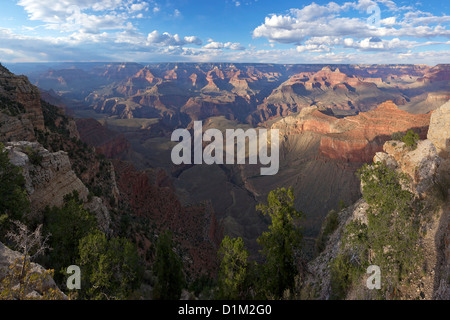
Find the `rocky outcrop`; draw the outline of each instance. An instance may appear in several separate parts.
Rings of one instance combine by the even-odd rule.
[[[24,140],[35,141],[34,130],[44,130],[44,121],[40,103],[40,95],[38,89],[34,86],[30,84],[25,76],[16,76],[0,65],[0,140],[5,141]]]
[[[80,199],[86,200],[89,192],[87,188],[76,175],[71,166],[70,160],[66,152],[60,151],[52,153],[45,149],[40,144],[33,142],[22,141],[20,142],[11,142],[7,144],[6,148],[9,152],[10,161],[15,165],[21,167],[26,183],[26,189],[30,197],[32,208],[36,211],[41,211],[47,206],[55,206],[59,207],[63,205],[65,195],[70,194],[74,191],[78,192]]]
[[[10,116],[0,111],[0,140],[5,141],[36,141],[36,138],[34,134],[34,128],[32,123],[29,119],[19,118],[14,116]]]
[[[435,146],[439,155],[444,158],[450,156],[450,100],[444,104],[440,107],[431,113],[430,126],[427,137]]]
[[[8,274],[11,271],[10,266],[14,265],[15,262],[23,258],[23,255],[16,251],[10,249],[2,243],[0,241],[0,281],[4,279]],[[26,294],[27,299],[37,299],[41,298],[44,293],[50,289],[55,290],[58,295],[63,299],[67,299],[67,297],[57,286],[54,280],[50,277],[46,276],[41,286],[37,286],[29,288]],[[42,274],[46,271],[42,266],[31,261],[30,266],[30,273],[35,274]]]
[[[97,225],[101,231],[108,235],[112,235],[113,230],[111,228],[112,222],[110,213],[108,208],[106,207],[101,198],[97,197],[93,197],[91,201],[85,203],[84,206],[85,209],[95,214],[97,222]]]
[[[328,237],[327,246],[316,258],[309,262],[307,267],[310,272],[306,278],[304,287],[307,289],[302,294],[306,299],[328,300],[330,299],[331,291],[331,271],[330,266],[333,260],[338,255],[341,245],[341,238],[344,233],[345,227],[349,222],[357,219],[364,220],[366,210],[368,209],[368,205],[362,198],[346,209],[340,211],[338,215],[338,225],[334,232]]]
[[[373,161],[376,162],[381,161],[392,168],[404,173],[411,179],[411,191],[423,198],[426,194],[436,182],[436,175],[442,159],[439,157],[433,144],[430,140],[423,140],[418,142],[417,146],[414,150],[410,150],[403,142],[393,141],[386,142],[383,147],[384,152],[380,152],[376,154]]]
[[[427,231],[420,233],[420,242],[423,252],[423,264],[419,266],[420,272],[407,285],[402,287],[402,296],[407,299],[450,299],[450,286],[448,281],[450,274],[450,190],[445,189],[449,187],[448,167],[443,167],[449,160],[446,143],[450,137],[448,129],[448,104],[437,110],[430,123],[428,139],[419,141],[416,148],[407,147],[403,142],[395,141],[387,141],[383,147],[383,152],[376,152],[372,162],[381,162],[400,173],[405,174],[409,180],[402,186],[413,192],[415,196],[427,209],[422,213],[428,217],[420,221],[421,229]],[[304,293],[309,294],[309,298],[320,299],[330,299],[331,285],[331,279],[330,262],[336,257],[340,247],[344,228],[350,221],[358,220],[364,223],[368,220],[366,212],[369,205],[361,198],[355,204],[340,212],[338,216],[339,222],[335,231],[329,236],[327,245],[324,251],[309,263],[308,268],[311,272],[307,277]],[[371,296],[365,289],[365,281],[353,285],[346,299],[361,299],[361,295],[370,300]],[[311,292],[315,292],[315,296],[311,296]]]
[[[20,141],[18,142],[10,142],[6,145],[11,163],[23,169],[22,173],[25,179],[25,187],[28,194],[33,212],[42,212],[46,206],[53,207],[53,206],[60,207],[64,204],[64,196],[77,192],[79,197],[85,204],[85,208],[96,215],[99,228],[106,233],[110,233],[111,218],[108,209],[99,197],[94,197],[88,202],[89,190],[77,176],[72,169],[71,163],[67,153],[63,151],[54,152],[50,152],[44,148],[37,142]]]

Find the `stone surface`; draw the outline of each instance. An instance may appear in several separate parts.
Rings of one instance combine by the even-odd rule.
[[[434,111],[433,111],[431,116],[430,123],[430,127],[428,133],[428,139],[432,141],[436,148],[438,153],[441,157],[446,158],[450,157],[450,100]]]
[[[393,141],[386,142],[383,148],[387,155],[387,164],[392,166],[392,159],[397,164],[394,166],[402,172],[407,174],[411,179],[414,192],[421,196],[423,196],[435,182],[436,175],[442,159],[437,154],[436,149],[431,141],[427,139],[427,140],[418,141],[417,148],[413,150],[409,150],[403,142]]]
[[[105,234],[110,235],[112,234],[111,225],[111,218],[110,213],[108,209],[103,202],[101,198],[97,197],[93,197],[91,201],[84,204],[84,208],[87,210],[96,214],[97,224],[100,230],[105,233]]]
[[[26,189],[29,195],[33,211],[38,211],[42,210],[47,206],[62,206],[64,201],[64,196],[74,191],[78,192],[80,199],[86,200],[89,191],[72,169],[69,157],[66,152],[62,151],[52,153],[42,147],[39,143],[23,141],[11,142],[7,143],[6,148],[8,150],[10,161],[14,164],[22,168],[26,183]],[[31,164],[28,154],[31,152],[37,154],[42,157],[40,163]]]
[[[0,242],[0,280],[4,278],[8,274],[9,266],[13,265],[15,261],[24,257],[19,252],[12,250]],[[43,292],[49,289],[53,289],[60,293],[64,299],[68,298],[60,290],[57,286],[54,280],[49,276],[44,282],[42,288],[34,288],[27,297],[32,298],[39,298]],[[45,270],[41,265],[31,262],[30,266],[32,273],[43,273]]]

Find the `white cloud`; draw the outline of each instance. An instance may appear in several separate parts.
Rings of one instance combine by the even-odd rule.
[[[246,48],[239,43],[234,43],[228,42],[224,44],[224,47],[229,49],[232,50],[243,50]]]
[[[392,0],[360,0],[356,2],[347,2],[340,4],[333,2],[322,5],[312,3],[300,9],[290,9],[284,14],[271,14],[265,18],[264,23],[254,29],[253,38],[265,38],[271,43],[294,44],[297,52],[326,52],[338,48],[351,48],[361,50],[403,50],[420,40],[435,37],[445,37],[450,38],[450,30],[448,26],[450,15],[436,16],[430,13],[414,10],[409,6],[398,7]],[[368,24],[367,19],[371,14],[365,11],[372,5],[384,6],[383,12],[386,16],[380,20],[380,26],[376,27]],[[413,41],[400,40],[407,37],[415,40]],[[360,12],[356,17],[354,14],[355,10]],[[383,38],[377,42],[372,39]],[[332,44],[330,39],[334,39]]]
[[[380,20],[380,23],[381,25],[392,26],[396,24],[396,17],[390,17]]]
[[[395,38],[390,40],[382,40],[378,38],[366,38],[360,41],[356,41],[350,38],[345,38],[344,43],[345,47],[349,48],[353,48],[363,50],[368,50],[373,51],[380,50],[397,51],[399,50],[404,51],[417,45],[417,42],[415,41],[400,40],[399,38]]]
[[[187,36],[183,38],[178,35],[179,34],[172,35],[166,32],[162,34],[155,30],[147,35],[147,42],[149,45],[170,46],[183,46],[189,44],[202,45],[202,40],[195,36]]]
[[[130,9],[131,12],[141,11],[146,9],[148,7],[148,3],[144,2],[139,2],[141,3],[135,3],[131,4]]]
[[[101,30],[111,30],[128,28],[127,20],[135,16],[141,11],[147,9],[149,3],[139,0],[101,0],[97,1],[83,0],[19,0],[17,4],[23,7],[28,14],[28,18],[31,20],[41,21],[46,23],[46,28],[63,32],[72,32],[81,29],[85,32],[97,33]]]
[[[210,42],[206,45],[203,47],[206,49],[222,49],[224,47],[223,43],[212,41]]]
[[[260,25],[253,30],[253,37],[268,39],[264,50],[257,50],[256,43],[219,42],[207,37],[204,46],[201,39],[194,35],[187,36],[171,33],[150,32],[137,29],[139,25],[135,20],[167,10],[166,17],[181,17],[181,12],[172,5],[163,5],[154,0],[17,0],[30,19],[43,22],[40,26],[26,27],[21,29],[27,36],[0,27],[0,55],[4,61],[33,60],[52,61],[83,60],[87,59],[103,61],[107,60],[164,61],[217,61],[295,63],[378,63],[392,62],[425,63],[443,62],[449,55],[448,50],[432,52],[426,48],[433,45],[449,45],[450,33],[449,27],[450,15],[444,14],[438,16],[398,4],[391,0],[348,0],[338,3],[332,2],[317,4],[313,2],[303,7],[267,15]],[[367,26],[367,8],[376,4],[382,8],[380,27]],[[227,4],[239,10],[255,3],[255,0],[227,0]],[[60,36],[34,36],[42,27],[60,32]],[[278,43],[293,45],[286,50],[284,45],[274,46]],[[413,52],[420,46],[421,52]]]
[[[243,50],[246,48],[239,43],[234,43],[230,42],[224,43],[213,41],[212,40],[213,39],[208,39],[211,41],[203,47],[205,49],[212,49],[216,50],[221,49],[239,50]]]

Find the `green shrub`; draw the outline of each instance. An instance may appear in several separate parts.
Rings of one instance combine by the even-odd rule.
[[[61,284],[66,273],[60,271],[73,263],[74,265],[78,256],[78,245],[80,240],[91,232],[96,229],[96,219],[92,214],[84,209],[82,204],[76,199],[77,195],[72,194],[65,197],[66,202],[64,206],[60,208],[56,207],[44,209],[44,231],[51,235],[49,244],[52,249],[49,254],[48,259],[48,264],[56,270],[55,275],[55,280]]]
[[[411,130],[409,130],[401,139],[401,141],[405,143],[406,146],[412,150],[416,149],[417,145],[418,140],[419,142],[419,138],[420,138],[418,134]]]
[[[43,157],[44,156],[40,155],[39,150],[33,150],[32,147],[28,146],[25,148],[25,152],[27,155],[31,164],[35,166],[40,166],[42,162],[43,158]]]
[[[418,265],[422,259],[419,243],[421,211],[420,206],[416,202],[412,193],[402,188],[402,184],[408,183],[406,175],[398,173],[384,164],[379,162],[373,165],[366,165],[358,172],[363,184],[363,197],[369,206],[366,212],[367,224],[352,222],[346,227],[343,242],[346,248],[350,248],[360,256],[362,265],[374,264],[380,266],[383,276],[382,291],[388,293],[396,292],[399,285]]]
[[[153,294],[154,294],[153,298],[161,300],[170,300],[179,299],[183,288],[186,284],[185,280],[185,276],[183,272],[183,263],[181,259],[173,249],[175,245],[172,239],[172,232],[165,232],[159,236],[157,245],[156,246],[156,256],[153,268],[154,273],[157,278]]]
[[[9,229],[10,225],[10,220],[21,220],[25,213],[29,212],[30,205],[25,188],[25,180],[19,167],[15,166],[9,161],[8,154],[1,142],[0,144],[0,241],[4,240],[4,237]]]
[[[339,218],[338,212],[334,210],[331,210],[326,217],[323,223],[322,229],[316,241],[316,246],[318,253],[322,252],[324,250],[329,237],[337,228],[339,223],[338,216]]]
[[[403,136],[403,133],[401,132],[395,132],[391,135],[391,139],[394,140],[402,141],[401,140]]]
[[[244,246],[243,239],[239,237],[231,239],[229,236],[226,236],[222,241],[218,254],[220,261],[220,268],[218,276],[219,292],[219,298],[230,300],[243,298],[246,290],[245,282],[247,277],[248,253]]]
[[[331,292],[330,299],[335,300],[343,300],[346,296],[353,283],[364,273],[364,269],[362,266],[351,260],[351,256],[346,253],[339,253],[336,258],[332,262],[330,267],[331,273]]]
[[[102,232],[96,230],[80,240],[79,245],[79,264],[82,270],[82,297],[85,298],[99,300],[120,300],[129,298],[135,289],[136,290],[143,277],[143,270],[137,250],[136,246],[129,241],[123,238],[109,238]]]

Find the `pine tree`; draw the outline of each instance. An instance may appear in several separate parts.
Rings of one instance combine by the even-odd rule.
[[[266,294],[269,298],[281,298],[286,289],[294,290],[295,278],[299,274],[298,261],[301,249],[302,235],[300,228],[296,224],[297,220],[303,216],[302,212],[295,209],[294,204],[294,197],[292,189],[279,188],[270,192],[267,199],[268,205],[258,205],[257,209],[271,218],[271,224],[268,231],[264,232],[258,239],[258,242],[263,248],[262,252],[266,260],[263,270],[264,287]]]
[[[6,232],[12,227],[11,222],[13,220],[21,220],[23,216],[29,209],[30,205],[25,189],[25,180],[19,167],[15,166],[9,161],[8,154],[1,142],[0,144],[0,240],[5,240]]]
[[[246,289],[245,287],[245,283],[247,276],[248,258],[249,254],[245,249],[243,239],[239,237],[233,239],[228,236],[226,236],[222,241],[218,254],[221,260],[219,274],[218,273],[219,294],[219,298],[228,300],[244,298]]]
[[[185,285],[185,277],[183,271],[183,264],[180,258],[174,250],[174,244],[172,238],[172,234],[169,232],[165,232],[159,236],[159,237],[156,249],[156,258],[153,266],[154,274],[156,275],[157,279],[153,294],[153,299],[168,300],[177,300],[180,298],[182,290]]]

